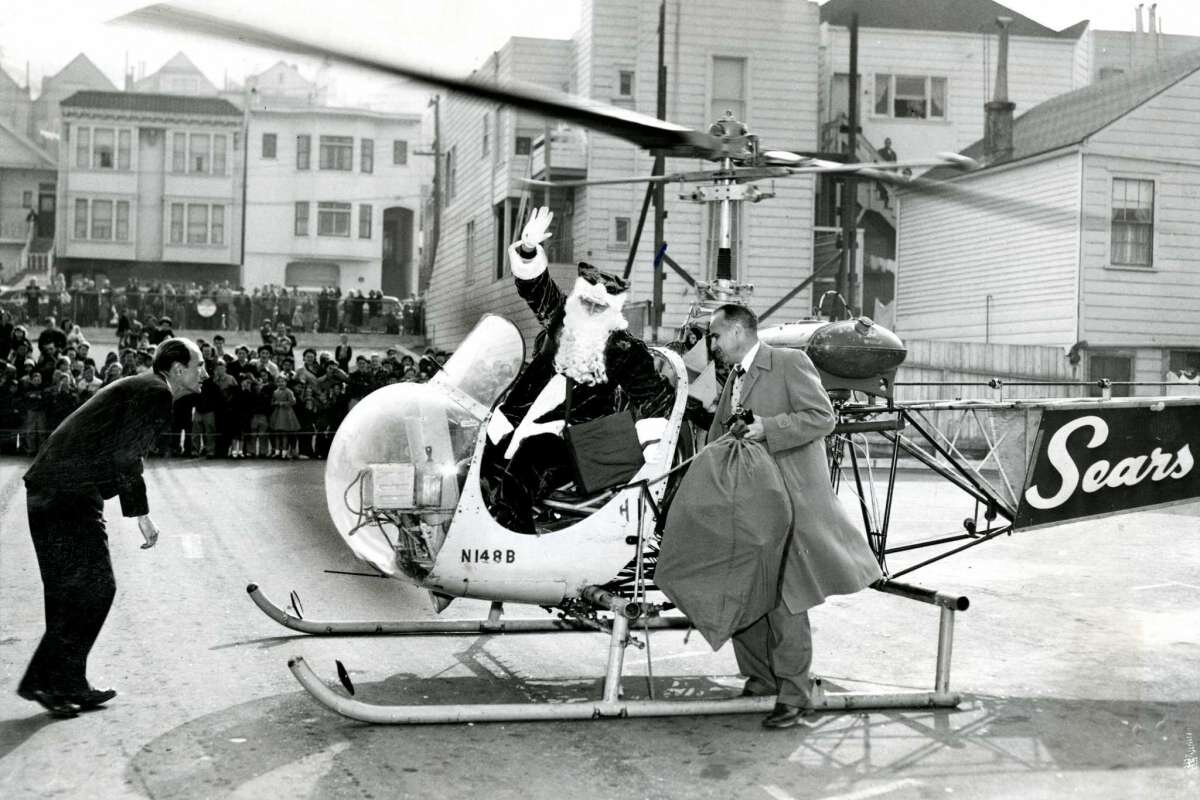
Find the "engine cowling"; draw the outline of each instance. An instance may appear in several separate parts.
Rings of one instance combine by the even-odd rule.
[[[806,321],[759,329],[760,340],[773,346],[798,348],[806,352],[815,365],[829,374],[843,378],[855,379],[870,378],[893,370],[904,361],[907,351],[898,335],[865,317],[834,322]]]

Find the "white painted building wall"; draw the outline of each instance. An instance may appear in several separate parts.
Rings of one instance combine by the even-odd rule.
[[[418,223],[422,183],[427,183],[433,169],[429,159],[415,154],[422,146],[419,115],[399,115],[347,109],[319,108],[251,110],[248,121],[247,213],[246,256],[242,279],[245,286],[284,285],[289,262],[316,261],[337,263],[341,290],[379,290],[381,283],[384,210],[397,206],[413,211],[411,263],[414,284],[419,253]],[[318,234],[319,202],[349,203],[351,207],[349,237]],[[350,137],[353,141],[350,170],[320,169],[320,140],[322,136]],[[309,136],[309,168],[297,168],[298,136]],[[296,203],[308,204],[307,232],[301,236],[296,233]],[[362,171],[363,139],[373,140],[372,172]],[[360,237],[360,220],[364,205],[370,206],[370,238]],[[406,164],[394,164],[394,141],[405,141]],[[264,155],[264,135],[275,136],[275,156]]]
[[[1002,167],[956,182],[974,195],[901,193],[898,212],[896,332],[905,339],[951,339],[959,341],[1069,346],[1076,341],[1080,155],[1072,150],[1010,168]]]
[[[983,136],[984,103],[992,99],[999,45],[997,33],[981,34],[936,31],[900,30],[859,27],[860,117],[863,134],[878,149],[888,137],[900,159],[926,157],[941,151],[959,152]],[[1088,52],[1088,39],[1011,36],[1008,57],[1008,94],[1016,116],[1053,97],[1088,84]],[[946,78],[946,111],[943,119],[900,119],[876,113],[875,75],[879,74],[924,76]],[[845,27],[822,25],[822,35],[829,52],[829,81],[837,74],[849,73],[849,32]],[[838,100],[832,97],[830,105],[822,108],[822,122],[831,119]]]

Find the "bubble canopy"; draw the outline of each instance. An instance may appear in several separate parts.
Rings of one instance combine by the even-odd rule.
[[[448,530],[459,495],[459,477],[465,475],[480,431],[490,410],[520,370],[524,357],[524,342],[516,326],[499,316],[485,315],[430,383],[395,383],[372,392],[352,409],[339,427],[328,457],[325,473],[326,504],[337,531],[357,556],[388,575],[421,579],[428,570]]]

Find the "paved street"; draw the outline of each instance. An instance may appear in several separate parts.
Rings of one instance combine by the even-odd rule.
[[[913,583],[970,596],[972,607],[958,618],[952,686],[965,694],[959,710],[820,715],[808,727],[767,733],[755,715],[620,721],[376,727],[350,722],[316,705],[286,671],[287,657],[301,653],[325,679],[334,679],[334,658],[344,661],[363,699],[379,702],[506,702],[596,697],[608,642],[599,634],[314,639],[293,635],[258,612],[243,590],[252,580],[282,606],[295,589],[309,618],[433,618],[425,593],[391,581],[325,573],[359,568],[331,532],[324,507],[321,463],[149,462],[147,472],[152,513],[164,533],[156,549],[141,552],[136,524],[108,505],[109,535],[118,584],[116,604],[90,662],[93,682],[121,690],[111,707],[59,722],[12,694],[42,627],[40,583],[25,516],[22,459],[0,460],[0,791],[4,798],[412,797],[883,798],[1197,797],[1200,786],[1200,505],[1131,515],[1008,536],[908,576]],[[829,602],[813,612],[817,672],[836,687],[929,688],[933,678],[937,623],[935,608],[870,591]],[[652,638],[653,676],[660,695],[734,694],[740,687],[731,648],[712,654],[698,635],[659,631]],[[897,541],[919,532],[950,532],[968,512],[952,489],[915,473],[905,473],[898,495]],[[629,649],[627,695],[645,695],[646,652]],[[477,619],[488,611],[483,602],[455,601],[446,616]],[[541,609],[518,609],[518,616],[541,616]]]

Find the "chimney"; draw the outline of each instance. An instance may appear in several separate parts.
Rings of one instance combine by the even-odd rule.
[[[1136,28],[1135,26],[1136,33],[1143,33],[1143,21],[1142,10],[1145,4],[1138,4],[1135,10],[1136,18]]]
[[[984,153],[986,162],[997,162],[1011,158],[1013,150],[1013,112],[1016,105],[1009,101],[1007,95],[1007,60],[1009,36],[1008,27],[1014,19],[1004,16],[995,18],[1001,30],[993,101],[985,103],[985,122]]]
[[[1157,32],[1156,19],[1156,9],[1157,3],[1152,3],[1149,8],[1148,17],[1147,32],[1152,33],[1152,34]]]

